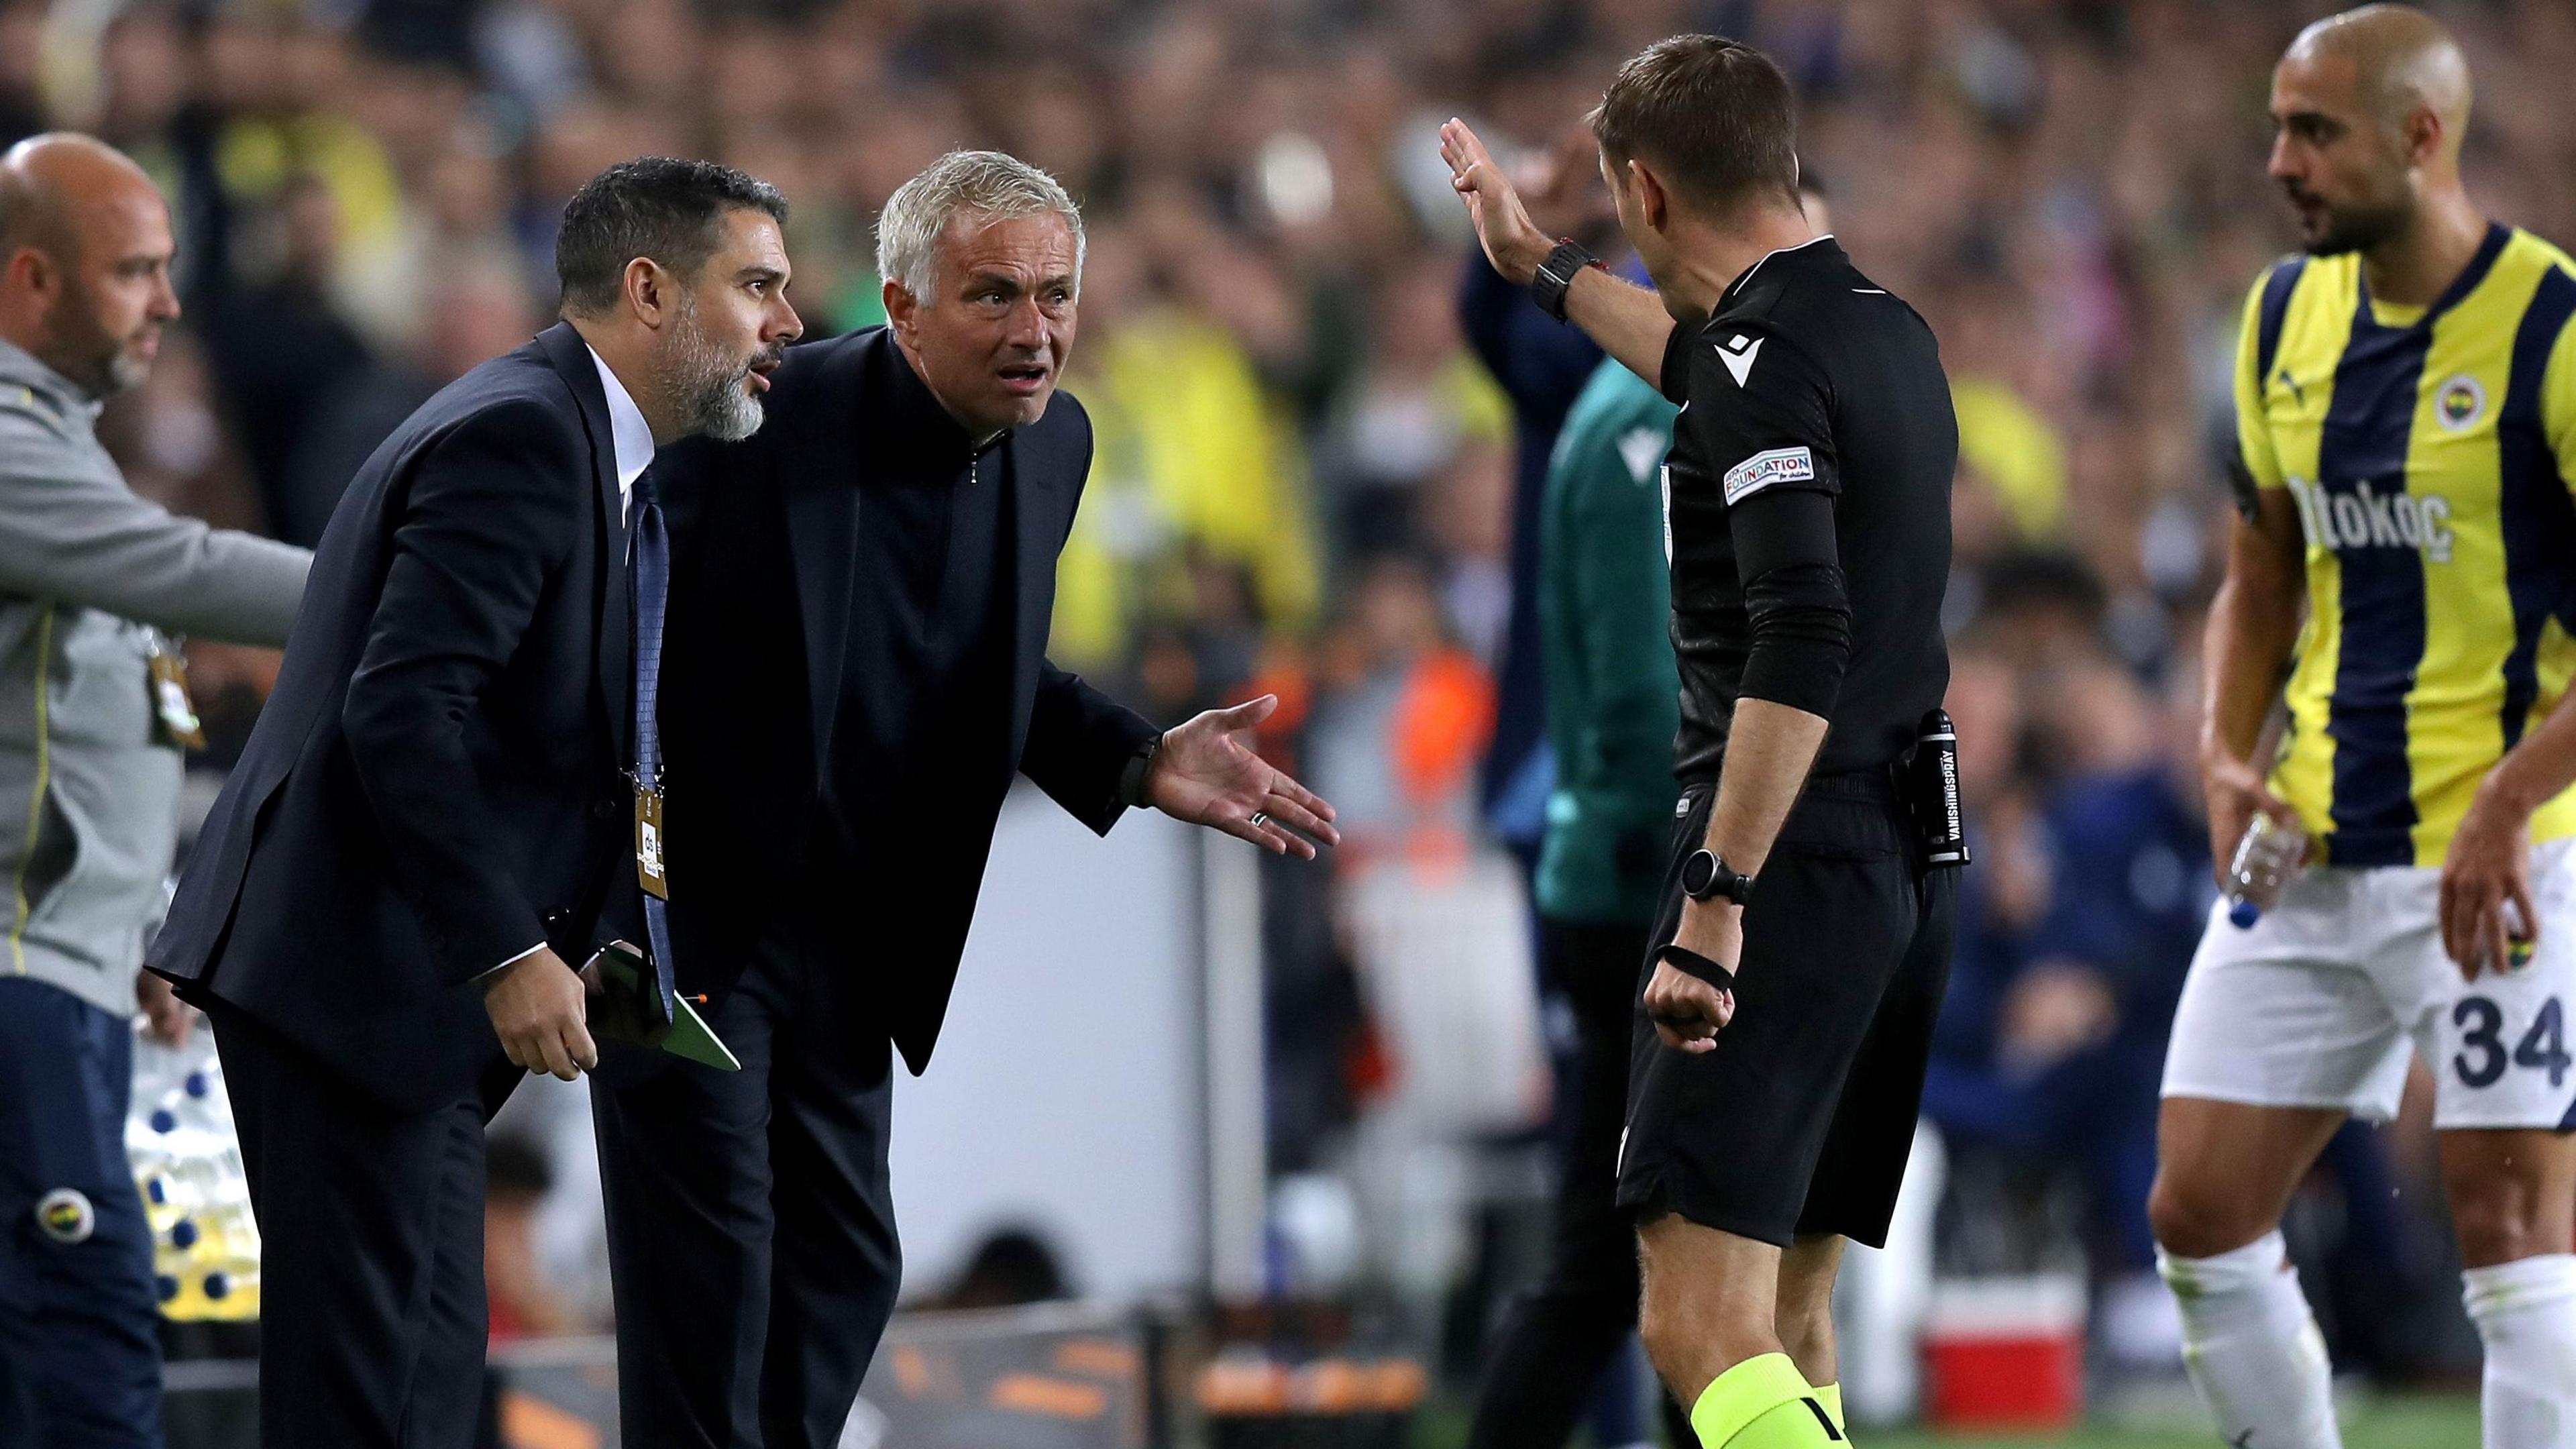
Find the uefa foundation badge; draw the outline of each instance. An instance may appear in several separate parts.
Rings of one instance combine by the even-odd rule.
[[[47,1236],[62,1244],[77,1244],[91,1237],[96,1225],[95,1209],[86,1195],[75,1189],[59,1188],[45,1195],[36,1206],[36,1215],[40,1226]]]

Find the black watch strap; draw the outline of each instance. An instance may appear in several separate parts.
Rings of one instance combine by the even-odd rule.
[[[1560,241],[1539,266],[1530,285],[1532,297],[1539,307],[1558,322],[1567,319],[1566,298],[1575,275],[1586,267],[1602,267],[1600,259],[1576,242],[1568,239]]]
[[[1712,959],[1676,944],[1665,944],[1658,953],[1658,959],[1722,991],[1733,992],[1736,982],[1735,973]]]

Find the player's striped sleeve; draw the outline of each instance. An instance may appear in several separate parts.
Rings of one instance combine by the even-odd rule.
[[[2269,433],[2263,399],[2263,375],[2270,345],[2277,346],[2277,319],[2273,322],[2274,337],[2265,337],[2266,298],[2280,285],[2278,268],[2267,271],[2253,286],[2244,306],[2237,352],[2234,390],[2238,457],[2243,476],[2236,480],[2241,487],[2249,482],[2254,490],[2284,487],[2285,483]]]
[[[2541,423],[2563,482],[2572,490],[2576,490],[2576,317],[2562,324],[2544,366],[2540,399]]]

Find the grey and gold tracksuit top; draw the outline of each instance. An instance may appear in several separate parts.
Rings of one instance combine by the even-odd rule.
[[[183,760],[157,729],[150,656],[186,634],[248,644],[283,645],[300,599],[311,555],[300,549],[174,515],[135,494],[93,432],[101,404],[28,352],[0,340],[0,938],[0,975],[23,975],[61,987],[102,1010],[129,1016],[146,936],[159,919],[176,842]]]

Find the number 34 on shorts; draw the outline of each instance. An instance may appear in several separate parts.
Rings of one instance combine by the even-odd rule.
[[[2508,1052],[2506,1009],[2493,997],[2473,993],[2462,996],[2449,1012],[2460,1048],[2451,1056],[2450,1067],[2461,1086],[2479,1090],[2494,1085],[2511,1069],[2546,1073],[2550,1088],[2562,1087],[2576,1058],[2567,1052],[2563,1003],[2558,996],[2546,997]]]
[[[2238,929],[2215,907],[2176,1008],[2162,1094],[2270,1106],[2339,1108],[2369,1121],[2387,1121],[2399,1107],[2412,1057],[2435,1077],[2434,1123],[2441,1129],[2576,1129],[2576,1049],[2569,1042],[2571,1008],[2576,1008],[2576,840],[2556,840],[2534,847],[2532,876],[2542,922],[2531,961],[2520,971],[2465,980],[2442,950],[2438,926],[2438,870],[2412,868],[2329,868],[2304,871],[2251,929]]]

